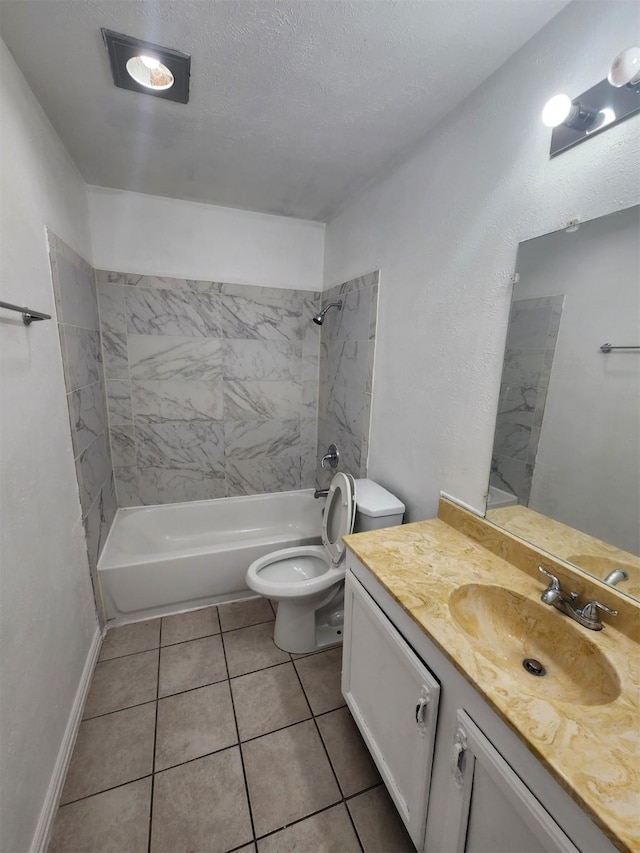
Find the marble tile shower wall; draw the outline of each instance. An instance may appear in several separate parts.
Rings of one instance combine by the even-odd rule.
[[[316,458],[318,377],[320,330],[310,319],[319,310],[320,294],[314,292],[97,271],[97,277],[111,443],[119,506],[158,504],[306,488],[314,486]]]
[[[565,295],[552,296],[513,301],[510,314],[492,457],[490,483],[504,489],[516,495],[521,505],[528,506],[547,394]]]
[[[95,274],[93,268],[49,230],[48,235],[50,261],[54,291],[71,429],[71,434],[91,575],[99,618],[103,619],[97,580],[97,561],[114,517],[117,506],[109,442]]]
[[[332,288],[322,293],[322,307],[341,299],[343,303],[342,310],[331,309],[327,314],[321,332],[318,419],[318,460],[316,473],[318,485],[327,487],[335,471],[320,469],[320,459],[331,443],[336,443],[340,452],[340,463],[337,470],[343,470],[357,478],[367,476],[367,466],[377,314],[379,275],[378,270]]]

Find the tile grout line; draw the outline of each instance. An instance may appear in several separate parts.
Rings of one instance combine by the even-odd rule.
[[[316,715],[311,707],[311,704],[307,697],[303,682],[294,663],[294,668],[304,694],[312,713],[313,722],[335,780],[341,797],[340,803],[343,804],[361,850],[364,851],[364,846],[361,841],[354,822],[350,812],[346,805],[346,799],[328,750],[323,738],[318,724]],[[342,705],[337,708],[330,711],[323,712],[317,716],[320,716],[327,714],[346,706]]]
[[[157,742],[158,720],[160,664],[162,647],[161,643],[162,639],[162,620],[161,618],[159,629],[159,638],[158,659],[156,686],[155,714],[154,731],[154,740],[151,771],[151,787],[149,809],[148,844],[148,853],[151,853],[152,830],[153,818],[153,808],[155,781],[155,766]]]
[[[155,645],[147,649],[142,649],[132,652],[128,652],[108,658],[104,658],[98,661],[102,663],[159,649],[172,647],[214,636],[218,636],[222,633],[230,633],[274,621],[275,619],[271,618],[245,626],[227,629],[171,643]],[[219,605],[210,605],[210,606],[183,613],[169,614],[138,622],[126,623],[122,625],[113,626],[108,630],[115,630],[133,625],[140,625],[155,618],[160,619],[169,618],[173,616],[182,616],[197,612],[211,608],[217,608]],[[129,424],[121,424],[126,427]]]
[[[347,801],[353,800],[362,794],[367,793],[383,785],[382,780],[374,785],[368,787],[337,802],[324,807],[302,817],[292,821],[284,826],[263,835],[257,837],[256,842],[265,839],[291,827],[301,823],[311,818],[319,815],[341,805],[344,805],[355,832],[355,826],[351,817],[349,810],[346,806]],[[355,834],[362,851],[364,849],[356,830]],[[233,851],[228,852],[233,853]]]
[[[238,751],[239,751],[248,810],[249,814],[252,837],[251,843],[257,851],[256,834],[252,808],[242,747],[240,736],[233,692],[231,688],[231,678],[229,675],[229,670],[223,633],[222,630],[220,635],[227,674],[227,680],[236,730]]]

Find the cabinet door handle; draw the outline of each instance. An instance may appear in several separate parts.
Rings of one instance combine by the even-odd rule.
[[[415,709],[415,717],[418,728],[423,735],[426,730],[426,719],[428,707],[430,701],[429,690],[426,686],[423,686],[418,702]]]
[[[467,745],[466,733],[462,729],[458,729],[455,734],[451,762],[451,769],[456,785],[461,788],[464,782],[464,764],[463,760]]]

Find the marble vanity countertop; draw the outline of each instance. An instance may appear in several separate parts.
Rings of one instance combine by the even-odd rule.
[[[344,537],[348,547],[472,685],[620,850],[638,852],[640,848],[640,669],[637,643],[608,623],[602,632],[589,631],[557,612],[557,642],[561,647],[564,632],[573,628],[597,645],[617,674],[621,685],[618,697],[604,705],[579,705],[553,698],[551,682],[548,696],[526,692],[526,680],[509,665],[499,666],[483,655],[480,642],[469,639],[456,623],[449,607],[449,596],[465,584],[495,585],[513,591],[538,604],[547,579],[530,576],[438,518]]]

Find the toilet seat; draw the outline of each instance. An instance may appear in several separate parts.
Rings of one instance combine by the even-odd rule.
[[[354,525],[356,509],[355,490],[355,482],[352,476],[339,471],[334,477],[329,488],[323,517],[322,536],[322,542],[329,555],[333,565],[338,565],[343,559],[346,547],[341,537],[351,533]]]
[[[247,571],[247,582],[249,587],[260,594],[275,600],[305,598],[322,592],[344,579],[345,571],[341,566],[346,548],[341,538],[353,531],[356,510],[355,493],[355,482],[350,475],[340,472],[334,476],[327,496],[322,529],[323,546],[302,546],[275,551],[253,562]]]

